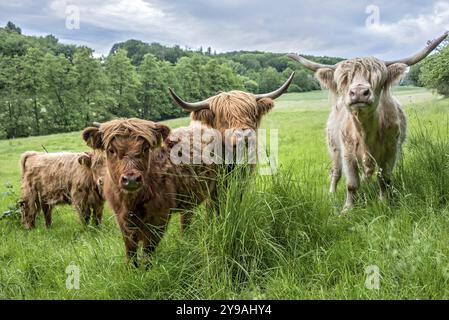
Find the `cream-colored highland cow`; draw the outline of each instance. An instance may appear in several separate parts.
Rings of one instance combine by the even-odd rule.
[[[409,66],[416,64],[432,52],[449,35],[446,33],[433,41],[424,49],[411,57],[394,61],[383,61],[372,57],[351,59],[340,62],[335,65],[325,65],[313,62],[294,54],[288,56],[313,71],[323,87],[328,88],[334,97],[336,102],[333,106],[327,124],[327,142],[332,161],[330,193],[334,193],[343,171],[346,177],[347,196],[343,211],[353,208],[355,195],[359,185],[359,169],[367,178],[373,174],[377,165],[381,199],[385,199],[388,194],[393,169],[401,152],[401,148],[406,136],[406,118],[399,102],[391,94],[391,87],[398,82]]]

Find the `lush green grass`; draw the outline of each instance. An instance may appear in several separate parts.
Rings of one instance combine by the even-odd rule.
[[[449,100],[439,98],[420,88],[400,88],[395,91],[409,114],[409,136],[404,153],[404,159],[396,170],[394,198],[389,206],[377,201],[375,183],[365,183],[359,201],[359,206],[345,217],[337,216],[345,196],[341,183],[336,199],[327,195],[329,162],[324,141],[324,126],[329,111],[328,98],[324,92],[284,95],[277,103],[276,110],[265,119],[262,126],[279,130],[280,167],[276,176],[260,177],[248,185],[238,178],[233,179],[229,194],[222,194],[219,218],[211,218],[203,207],[197,210],[192,227],[183,238],[179,231],[179,217],[175,214],[167,233],[153,260],[153,267],[149,270],[128,268],[126,264],[121,236],[109,208],[105,214],[104,224],[99,228],[82,228],[73,209],[67,206],[55,208],[53,228],[46,230],[40,216],[36,230],[25,232],[16,218],[0,219],[0,298],[82,298],[97,299],[120,298],[195,299],[199,298],[286,299],[311,298],[409,298],[449,298]],[[18,196],[20,171],[18,163],[20,153],[27,150],[40,150],[43,144],[50,151],[86,149],[78,133],[0,141],[0,193],[0,213],[6,211]],[[81,273],[80,290],[67,290],[65,269],[71,262],[79,266]],[[382,275],[379,291],[365,288],[365,267],[377,265]],[[168,122],[172,126],[187,124],[188,118]],[[247,189],[242,200],[240,195],[243,188]]]

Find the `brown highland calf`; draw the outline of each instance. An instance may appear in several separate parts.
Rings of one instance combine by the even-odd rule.
[[[330,192],[334,193],[343,171],[346,177],[347,198],[342,212],[352,209],[354,202],[354,198],[359,187],[359,170],[368,178],[372,176],[377,166],[381,200],[388,196],[393,169],[401,152],[402,145],[406,135],[406,117],[400,104],[391,92],[391,87],[398,82],[409,66],[416,64],[428,55],[447,37],[447,33],[433,41],[424,49],[411,57],[395,61],[383,61],[372,57],[356,58],[339,62],[335,65],[325,65],[313,62],[294,54],[288,56],[299,62],[307,68],[316,72],[316,77],[324,87],[330,90],[336,101],[332,108],[327,124],[327,142],[332,161],[331,181]]]
[[[72,204],[78,212],[82,224],[88,224],[91,217],[94,224],[98,225],[101,221],[104,203],[102,192],[102,183],[104,172],[104,160],[101,152],[72,153],[49,153],[25,152],[21,157],[22,179],[22,197],[21,201],[22,211],[22,222],[26,229],[34,229],[36,217],[41,208],[44,214],[46,226],[50,227],[52,223],[52,210],[55,205],[62,204]]]
[[[83,132],[83,138],[89,146],[97,150],[105,152],[107,172],[104,181],[104,190],[105,198],[111,205],[124,238],[126,253],[129,260],[137,267],[137,250],[139,242],[143,242],[144,253],[149,257],[161,240],[173,210],[185,211],[191,209],[204,201],[215,187],[216,175],[215,164],[203,164],[196,165],[189,163],[172,163],[172,147],[181,144],[189,148],[191,157],[195,149],[201,149],[206,145],[214,144],[214,140],[207,132],[212,130],[203,126],[197,127],[193,126],[176,129],[171,135],[169,127],[149,121],[137,119],[118,119],[104,123],[99,127],[88,127]],[[196,129],[201,130],[202,138],[201,143],[193,144],[193,136]],[[190,215],[184,215],[182,221],[183,228],[190,221]]]

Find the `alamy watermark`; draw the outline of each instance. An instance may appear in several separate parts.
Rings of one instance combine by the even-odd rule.
[[[269,132],[264,129],[255,130],[249,129],[242,130],[228,129],[223,133],[218,130],[212,129],[204,130],[200,127],[196,127],[188,134],[179,137],[177,143],[173,145],[170,151],[170,159],[173,164],[203,164],[207,165],[214,164],[242,164],[259,165],[259,173],[262,175],[272,175],[277,172],[278,154],[278,130],[272,128]]]
[[[65,9],[65,17],[66,15],[65,24],[66,28],[70,30],[79,30],[80,28],[80,10],[78,6],[74,5],[67,5]]]
[[[380,10],[379,6],[371,4],[366,7],[365,12],[368,16],[365,21],[365,24],[367,28],[380,25]]]
[[[365,280],[365,287],[370,290],[379,290],[380,288],[380,279],[381,279],[379,266],[374,265],[370,265],[365,268],[366,279]]]
[[[77,266],[72,262],[66,269],[65,272],[67,274],[66,283],[66,288],[69,290],[79,290],[80,288],[80,268]]]

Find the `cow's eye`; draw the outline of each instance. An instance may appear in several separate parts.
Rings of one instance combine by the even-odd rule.
[[[113,148],[109,148],[108,151],[109,155],[114,155],[115,154],[115,150]]]
[[[142,151],[145,155],[146,154],[149,152],[150,148],[148,145],[144,145],[142,149]]]

